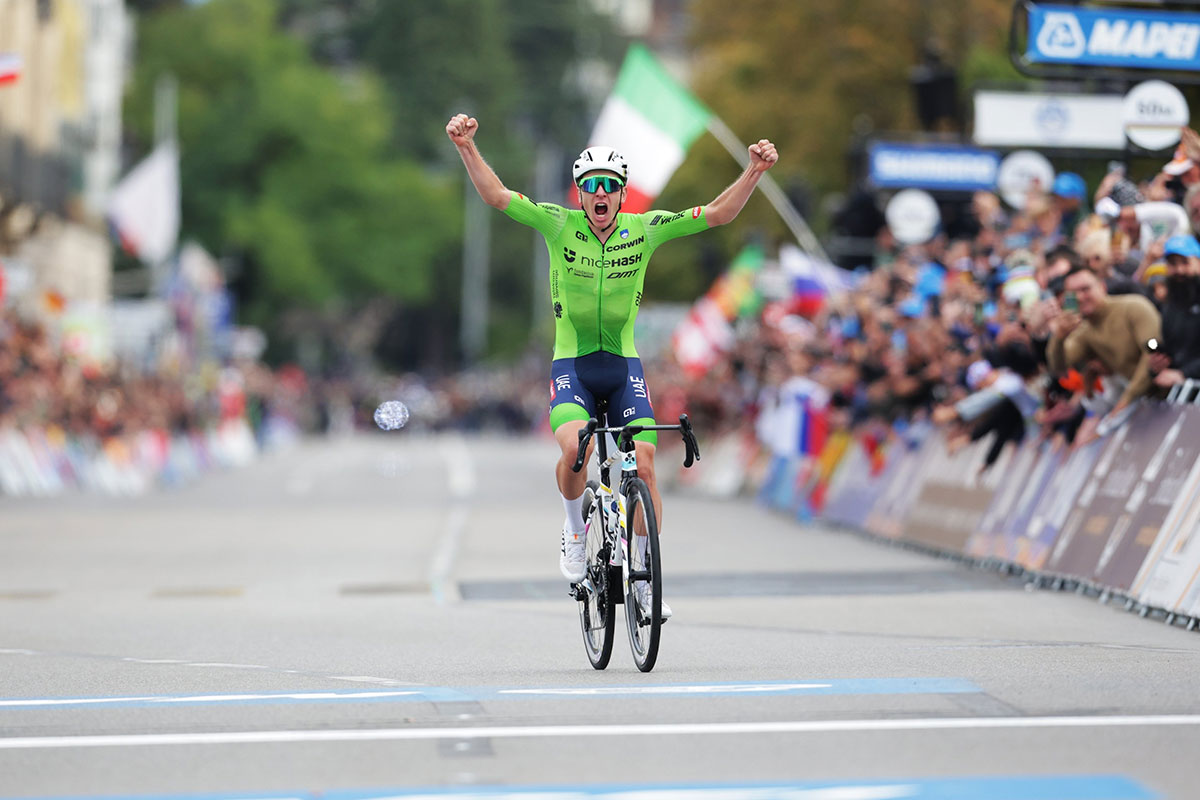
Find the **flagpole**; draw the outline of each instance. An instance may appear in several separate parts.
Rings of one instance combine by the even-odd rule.
[[[801,247],[811,255],[826,261],[830,260],[817,238],[802,216],[768,173],[763,173],[760,178],[759,187],[782,219]],[[707,129],[743,168],[748,164],[749,160],[747,149],[733,131],[713,113],[707,124]]]

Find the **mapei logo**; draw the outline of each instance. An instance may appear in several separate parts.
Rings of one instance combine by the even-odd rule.
[[[575,251],[565,247],[563,249],[563,256],[565,260],[569,263],[574,263],[577,255]]]
[[[1087,41],[1077,16],[1070,12],[1051,12],[1047,11],[1042,26],[1037,38],[1037,48],[1044,57],[1060,59],[1073,59],[1082,56],[1086,50]]]

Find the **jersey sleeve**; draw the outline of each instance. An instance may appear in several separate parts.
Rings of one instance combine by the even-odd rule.
[[[647,243],[652,249],[667,241],[707,230],[709,226],[706,216],[706,206],[698,206],[676,213],[657,210],[648,212],[644,215]]]
[[[534,228],[549,240],[557,238],[561,233],[567,222],[567,210],[563,207],[548,203],[537,204],[523,195],[515,191],[511,193],[509,205],[503,210],[507,215],[518,222]]]

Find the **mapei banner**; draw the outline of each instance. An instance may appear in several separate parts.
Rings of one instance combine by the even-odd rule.
[[[1028,4],[1028,43],[1025,58],[1031,63],[1093,65],[1098,66],[1187,71],[1200,70],[1200,14],[1192,13],[1044,5],[1032,4]]]

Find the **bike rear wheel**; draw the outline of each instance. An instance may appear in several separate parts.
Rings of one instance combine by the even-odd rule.
[[[650,492],[642,480],[635,478],[627,484],[626,507],[626,534],[627,550],[625,562],[625,615],[631,648],[635,663],[641,672],[650,672],[655,665],[658,653],[662,618],[662,581],[657,522]],[[644,538],[644,548],[640,542]]]
[[[586,529],[586,561],[587,569],[584,581],[576,588],[582,633],[589,661],[595,670],[603,670],[608,665],[613,647],[615,606],[612,584],[609,579],[609,548],[605,540],[602,511],[598,500],[598,482],[589,479],[585,490],[583,506],[583,516]]]

